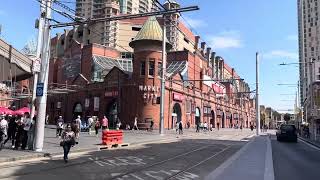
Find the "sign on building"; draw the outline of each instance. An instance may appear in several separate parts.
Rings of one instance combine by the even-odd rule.
[[[99,97],[94,97],[94,111],[99,111]]]
[[[90,104],[90,102],[89,98],[86,98],[85,101],[85,108],[88,108]]]

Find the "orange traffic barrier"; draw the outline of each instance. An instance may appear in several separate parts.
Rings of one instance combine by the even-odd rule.
[[[109,145],[122,144],[123,142],[123,131],[121,130],[104,130],[102,133],[102,144],[105,145]]]

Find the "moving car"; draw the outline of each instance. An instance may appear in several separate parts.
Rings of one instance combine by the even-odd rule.
[[[290,141],[297,142],[297,131],[295,125],[289,124],[282,124],[279,129],[276,133],[277,139],[279,141],[283,141],[285,140]]]

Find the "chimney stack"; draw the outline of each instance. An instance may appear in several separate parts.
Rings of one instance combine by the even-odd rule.
[[[200,37],[201,36],[195,36],[195,42],[194,49],[197,50],[198,50],[199,43]]]
[[[201,51],[203,58],[204,56],[204,52],[206,48],[206,42],[201,42]]]
[[[215,58],[216,52],[212,52],[211,55],[210,61],[212,70],[212,76],[210,77],[214,78],[215,72]]]
[[[206,53],[206,58],[208,61],[208,67],[210,63],[211,53],[211,49],[212,48],[208,47]]]

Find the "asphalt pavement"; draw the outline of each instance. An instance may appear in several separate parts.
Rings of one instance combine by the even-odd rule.
[[[316,180],[320,179],[320,149],[301,140],[298,140],[298,143],[282,142],[278,142],[275,136],[273,136],[271,142],[272,140],[272,147],[274,170],[275,180]]]
[[[60,157],[50,160],[46,159],[37,161],[24,162],[5,165],[0,167],[0,179],[32,180],[37,179],[53,180],[76,179],[94,180],[97,179],[141,180],[182,179],[186,180],[199,179],[203,179],[247,143],[247,141],[217,140],[207,139],[185,138],[181,139],[170,140],[170,141],[135,146],[122,149],[99,151],[83,153],[78,156],[72,157],[66,165]]]

